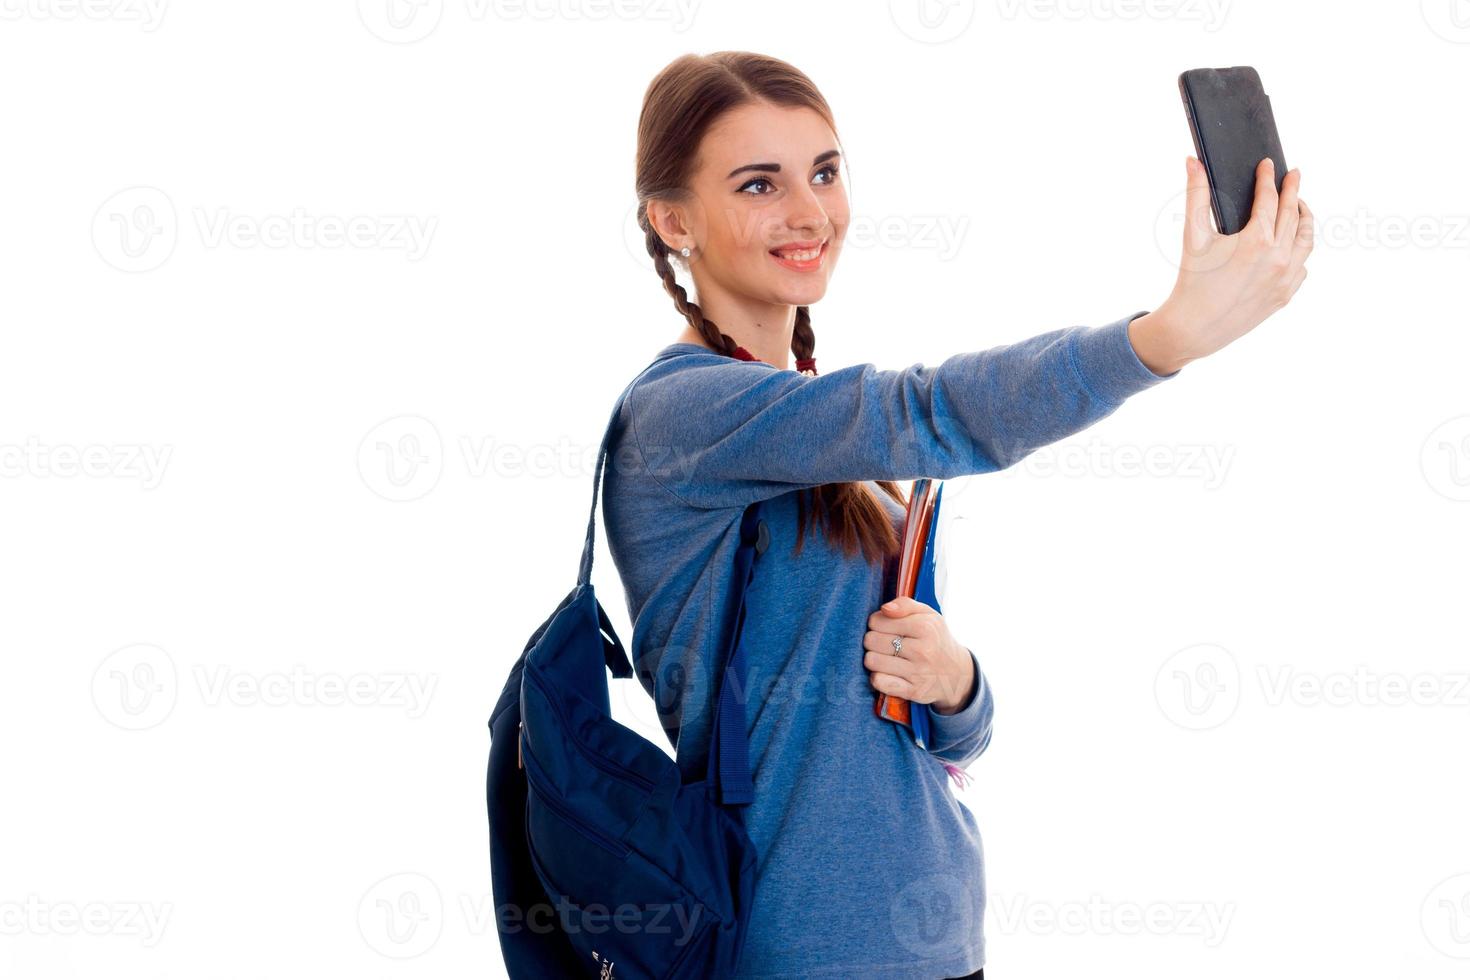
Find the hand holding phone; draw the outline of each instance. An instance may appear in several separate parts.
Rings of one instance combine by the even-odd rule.
[[[1227,123],[1225,116],[1203,108],[1207,99],[1195,100],[1191,120],[1198,151],[1211,157],[1216,167],[1214,179],[1203,160],[1189,157],[1182,253],[1175,288],[1161,306],[1130,324],[1130,338],[1144,363],[1157,373],[1170,374],[1191,361],[1207,356],[1243,336],[1290,301],[1306,276],[1305,262],[1313,247],[1314,223],[1312,212],[1299,197],[1300,170],[1280,174],[1270,152],[1256,156],[1244,179],[1236,173],[1238,160],[1255,155],[1257,146],[1274,144],[1279,157],[1273,122],[1268,135],[1251,134],[1248,125]],[[1247,218],[1240,223],[1240,208],[1229,187],[1251,188],[1244,209]],[[1252,98],[1222,98],[1222,103],[1242,108],[1260,105]],[[1233,143],[1219,134],[1229,131],[1248,134]],[[1235,78],[1255,78],[1254,70],[1248,70]],[[1236,232],[1226,231],[1239,221]],[[1212,216],[1221,230],[1211,226]]]

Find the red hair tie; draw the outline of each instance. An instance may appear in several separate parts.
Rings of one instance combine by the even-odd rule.
[[[809,371],[816,375],[816,361],[814,357],[806,357],[796,359],[796,371],[804,373]],[[754,361],[759,360],[742,346],[737,345],[732,355],[738,359],[746,361]]]

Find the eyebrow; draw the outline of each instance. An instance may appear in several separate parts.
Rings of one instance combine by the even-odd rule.
[[[743,172],[752,171],[780,172],[781,168],[780,163],[757,163],[740,166],[734,169],[727,175],[727,179],[732,178]],[[840,150],[832,149],[820,154],[813,159],[813,166],[840,155]]]

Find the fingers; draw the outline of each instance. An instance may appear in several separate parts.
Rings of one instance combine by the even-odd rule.
[[[909,634],[875,631],[869,631],[864,634],[863,643],[863,650],[907,660],[912,658],[919,653],[921,649],[927,648],[927,642],[925,638]],[[898,654],[893,645],[894,636],[901,636],[903,641],[901,645],[902,654]]]
[[[1274,240],[1277,245],[1287,250],[1292,249],[1299,221],[1298,196],[1300,181],[1300,169],[1292,169],[1284,178],[1281,191],[1277,216],[1274,228]]]
[[[883,604],[879,609],[889,616],[903,616],[925,611],[934,611],[932,607],[910,596],[899,596]]]
[[[1204,166],[1193,156],[1186,158],[1187,182],[1185,205],[1185,248],[1187,254],[1198,254],[1206,248],[1215,234],[1211,222],[1212,212],[1208,179]]]
[[[871,674],[871,686],[879,692],[912,701],[917,700],[918,688],[909,680],[882,672]]]
[[[1288,299],[1295,295],[1307,275],[1307,269],[1303,266],[1297,270],[1297,272],[1289,287],[1288,295]]]
[[[907,679],[915,667],[912,661],[890,654],[870,651],[865,653],[863,662],[865,669]]]
[[[1314,247],[1315,237],[1315,225],[1314,216],[1305,201],[1298,199],[1299,217],[1295,234],[1292,255],[1292,262],[1300,268]]]
[[[1314,216],[1303,200],[1296,201],[1299,217],[1289,245],[1289,257],[1284,266],[1279,296],[1279,304],[1283,306],[1290,302],[1307,276],[1305,262],[1312,249],[1314,240]],[[1284,243],[1277,242],[1272,251],[1278,251]]]
[[[910,638],[914,638],[931,636],[934,630],[934,620],[938,618],[938,613],[921,612],[906,616],[891,617],[879,612],[870,616],[867,625],[868,629],[890,636],[899,635],[905,637],[905,643],[910,642]]]
[[[885,604],[868,617],[867,624],[868,629],[909,636],[925,635],[920,624],[927,620],[938,618],[939,614],[931,606],[909,597],[901,597]]]
[[[1274,164],[1269,157],[1257,163],[1253,207],[1249,224],[1257,224],[1268,236],[1274,234],[1278,208],[1278,199],[1274,176]]]

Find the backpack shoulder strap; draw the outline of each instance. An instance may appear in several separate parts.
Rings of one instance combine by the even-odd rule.
[[[586,585],[590,580],[594,553],[598,494],[602,483],[604,465],[616,421],[623,404],[633,387],[642,376],[642,372],[634,378],[617,398],[602,438],[594,470],[593,493],[577,581],[578,586]]]
[[[748,658],[744,640],[744,629],[747,613],[746,593],[754,575],[757,558],[768,548],[770,536],[763,514],[763,501],[757,501],[746,507],[741,526],[741,542],[736,554],[733,593],[734,617],[727,648],[716,666],[720,681],[710,741],[706,773],[718,781],[718,803],[730,805],[744,805],[753,802],[753,783],[749,766],[746,703],[747,694]]]
[[[769,531],[763,517],[763,502],[757,501],[747,507],[741,523],[741,543],[737,548],[731,600],[733,615],[731,634],[714,667],[720,679],[707,763],[707,776],[718,779],[719,802],[734,805],[749,804],[753,799],[753,784],[749,770],[747,721],[744,703],[749,662],[743,642],[747,589],[753,577],[756,559],[769,545]],[[598,494],[601,487],[606,457],[617,418],[628,395],[647,370],[664,358],[660,357],[636,376],[618,396],[601,441],[594,471],[593,494],[577,581],[577,590],[589,584],[594,554]],[[605,640],[607,662],[615,677],[632,676],[631,665],[599,602],[598,609]]]

